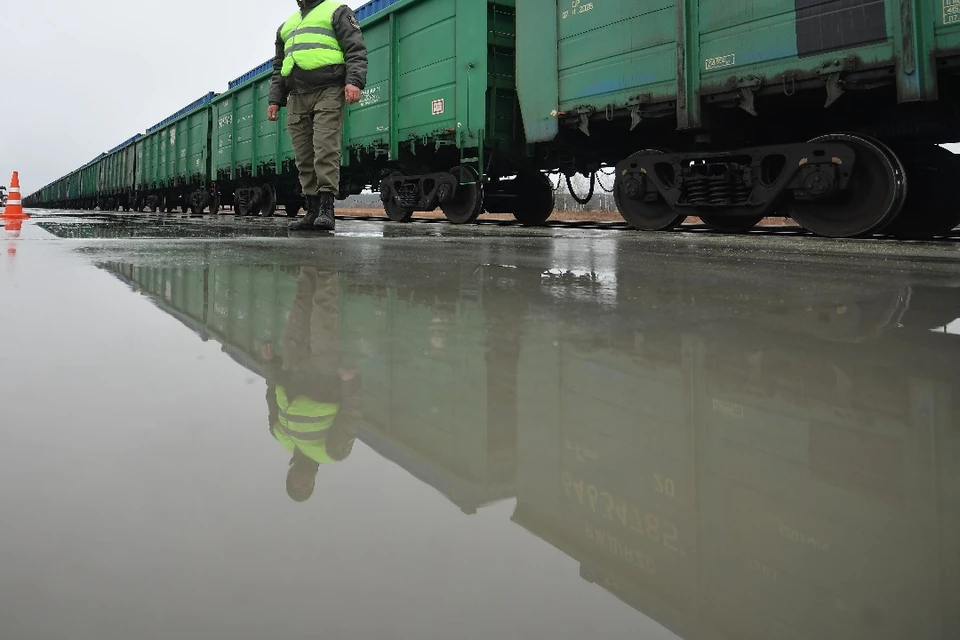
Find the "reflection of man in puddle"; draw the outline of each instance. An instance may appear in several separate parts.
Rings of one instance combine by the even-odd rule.
[[[270,431],[279,443],[292,453],[286,484],[288,495],[297,502],[303,502],[312,496],[319,465],[342,461],[351,453],[360,423],[360,381],[355,369],[343,367],[341,360],[340,329],[340,290],[338,273],[305,267],[300,269],[296,284],[296,293],[282,339],[283,362],[276,358],[270,343],[264,344],[262,356],[267,363],[267,397]]]

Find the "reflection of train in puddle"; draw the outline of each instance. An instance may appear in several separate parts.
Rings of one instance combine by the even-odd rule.
[[[455,286],[445,291],[432,291],[428,301],[416,290],[365,286],[343,277],[339,314],[344,358],[357,366],[363,381],[364,426],[359,438],[369,446],[445,495],[465,513],[514,495],[516,420],[515,402],[508,399],[514,393],[518,347],[515,341],[497,340],[487,349],[483,304],[476,292]],[[280,352],[286,319],[295,299],[298,268],[247,266],[150,267],[111,263],[104,266],[201,336],[222,343],[225,354],[263,377],[262,351],[265,344]]]
[[[394,283],[378,274],[342,274],[341,327],[344,350],[363,376],[366,424],[361,440],[437,489],[468,514],[491,501],[517,496],[512,520],[580,562],[580,574],[685,638],[960,638],[960,417],[959,336],[928,331],[950,320],[953,290],[892,279],[865,283],[853,273],[846,285],[829,290],[756,293],[744,299],[734,281],[656,273],[634,287],[617,281],[618,267],[527,270],[494,261],[480,267],[450,269],[442,276]],[[110,264],[108,268],[204,336],[219,340],[230,355],[255,371],[263,343],[276,340],[294,295],[295,268],[222,266],[163,269]],[[745,268],[735,277],[749,279],[760,266]]]
[[[960,638],[960,416],[960,336],[929,332],[956,308],[955,290],[900,284],[821,291],[813,295],[758,295],[744,305],[734,287],[702,286],[694,279],[674,277],[670,287],[621,287],[619,308],[601,333],[595,323],[559,322],[521,335],[517,494],[514,521],[581,562],[580,574],[686,638]]]

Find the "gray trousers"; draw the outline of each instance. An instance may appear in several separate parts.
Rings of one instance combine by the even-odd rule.
[[[296,281],[296,292],[292,307],[289,313],[282,341],[284,370],[294,373],[336,375],[341,366],[340,323],[340,279],[338,273],[309,267],[302,267]]]
[[[291,94],[288,99],[287,110],[287,124],[292,140],[301,185],[304,196],[312,196],[321,193],[331,193],[335,196],[339,193],[342,133],[346,101],[343,86],[336,86],[305,94]]]

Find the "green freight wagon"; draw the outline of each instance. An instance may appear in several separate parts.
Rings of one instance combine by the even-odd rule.
[[[922,235],[941,233],[960,222],[960,212],[950,185],[957,171],[956,159],[936,144],[960,140],[960,122],[950,107],[960,92],[960,13],[954,0],[791,0],[708,2],[689,0],[526,0],[517,3],[517,84],[527,143],[535,143],[548,168],[594,176],[605,165],[616,166],[615,196],[621,214],[635,229],[671,229],[690,216],[699,216],[709,226],[726,231],[747,230],[766,215],[785,215],[817,234],[848,237],[877,232]]]
[[[100,180],[101,160],[105,154],[102,154],[84,166],[79,171],[79,178],[80,184],[79,188],[80,196],[80,201],[79,208],[87,210],[93,210],[97,205],[98,190]]]
[[[210,104],[216,94],[211,92],[147,130],[146,134],[135,143],[136,154],[135,207],[138,211],[145,207],[152,211],[171,211],[178,207],[184,212],[200,213],[216,201],[211,196],[209,185],[210,139],[212,127],[211,108]]]
[[[272,71],[272,59],[229,83],[228,91],[216,97],[212,104],[214,122],[212,142],[211,182],[215,183],[215,189],[224,205],[232,205],[238,215],[273,215],[278,205],[283,206],[289,215],[296,215],[301,205],[300,189],[290,136],[286,128],[285,108],[277,121],[269,121],[266,116]]]
[[[553,210],[553,189],[548,179],[537,171],[525,145],[514,79],[516,30],[514,0],[402,0],[368,18],[362,25],[369,54],[369,72],[360,102],[348,108],[344,137],[343,179],[348,193],[356,193],[363,184],[379,188],[388,216],[393,220],[408,220],[414,211],[430,211],[439,206],[451,223],[473,222],[482,211],[513,213],[521,222],[534,224],[544,221]]]
[[[101,210],[115,211],[118,207],[127,212],[132,206],[134,195],[135,169],[136,149],[135,144],[143,135],[138,134],[110,150],[103,159],[99,195]]]

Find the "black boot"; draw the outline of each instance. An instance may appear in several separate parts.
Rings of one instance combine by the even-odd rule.
[[[319,196],[305,196],[305,206],[307,212],[305,217],[291,224],[288,228],[292,231],[314,230],[314,224],[320,213],[320,201]]]
[[[313,224],[314,229],[325,231],[335,231],[335,216],[334,195],[331,193],[320,193],[317,197],[319,200],[319,215]]]

